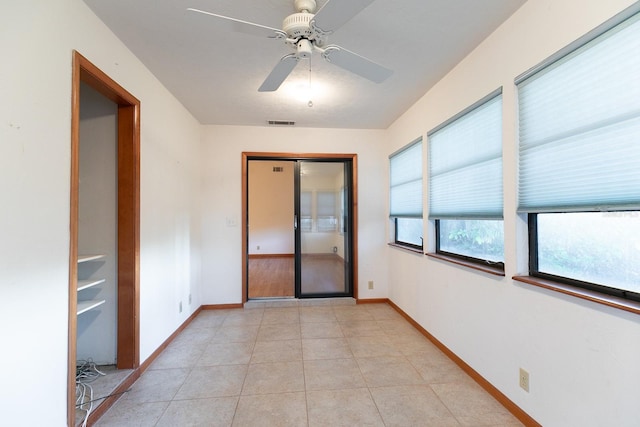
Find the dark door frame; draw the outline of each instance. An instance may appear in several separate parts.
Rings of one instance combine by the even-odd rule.
[[[347,209],[349,222],[345,225],[347,231],[343,237],[345,241],[345,265],[344,270],[345,278],[345,292],[332,294],[320,293],[303,293],[302,284],[303,263],[302,240],[303,235],[300,227],[296,227],[295,232],[295,294],[296,298],[310,298],[339,297],[352,296],[353,280],[351,265],[353,258],[351,250],[353,239],[352,229],[351,225],[353,217],[350,211]],[[296,215],[300,218],[299,205],[299,201],[301,190],[302,176],[300,172],[303,162],[330,163],[338,163],[342,165],[344,173],[343,180],[348,191],[348,196],[344,202],[351,207],[352,189],[351,179],[353,175],[352,170],[351,159],[343,158],[333,158],[311,159],[307,158],[305,159],[298,159],[296,163],[294,176],[295,182]]]
[[[242,230],[242,304],[246,303],[248,299],[248,215],[247,211],[248,203],[248,160],[323,160],[340,159],[350,161],[352,165],[351,174],[352,194],[350,210],[352,217],[352,265],[353,273],[352,278],[353,296],[357,301],[358,295],[358,214],[357,208],[358,204],[357,177],[357,154],[319,153],[284,153],[262,152],[242,152],[242,218],[241,218]]]
[[[140,308],[139,295],[140,209],[140,101],[123,88],[79,53],[74,50],[72,70],[71,154],[70,217],[69,283],[68,385],[67,408],[68,426],[75,426],[75,382],[77,343],[77,272],[78,242],[79,163],[80,86],[81,82],[86,84],[107,98],[117,104],[117,146],[118,157],[117,200],[118,206],[117,257],[117,296],[117,369],[136,369],[139,365],[139,314]]]

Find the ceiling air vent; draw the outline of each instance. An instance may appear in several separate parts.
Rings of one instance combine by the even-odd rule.
[[[268,120],[268,124],[270,125],[283,126],[294,126],[296,122],[292,121],[272,120]]]

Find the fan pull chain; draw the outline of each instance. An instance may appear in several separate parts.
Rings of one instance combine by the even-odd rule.
[[[313,107],[313,102],[311,99],[312,92],[311,81],[311,55],[308,60],[309,60],[309,81],[308,88],[309,100],[307,104],[309,108]]]

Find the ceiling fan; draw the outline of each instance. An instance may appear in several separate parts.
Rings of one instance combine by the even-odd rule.
[[[285,17],[281,30],[189,7],[187,11],[203,14],[211,17],[218,28],[282,41],[296,51],[282,57],[258,90],[262,92],[276,91],[293,70],[301,59],[311,58],[313,51],[319,52],[323,59],[344,69],[377,83],[381,83],[391,75],[393,71],[357,54],[337,45],[327,44],[328,36],[338,29],[367,6],[375,0],[329,0],[316,14],[316,0],[294,0],[294,7],[297,12]]]

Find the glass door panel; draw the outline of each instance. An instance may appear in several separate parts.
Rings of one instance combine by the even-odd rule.
[[[298,260],[298,297],[340,296],[351,295],[350,270],[350,216],[348,211],[350,163],[342,160],[335,161],[300,161],[298,170],[299,182],[298,189],[299,211],[297,224]]]

